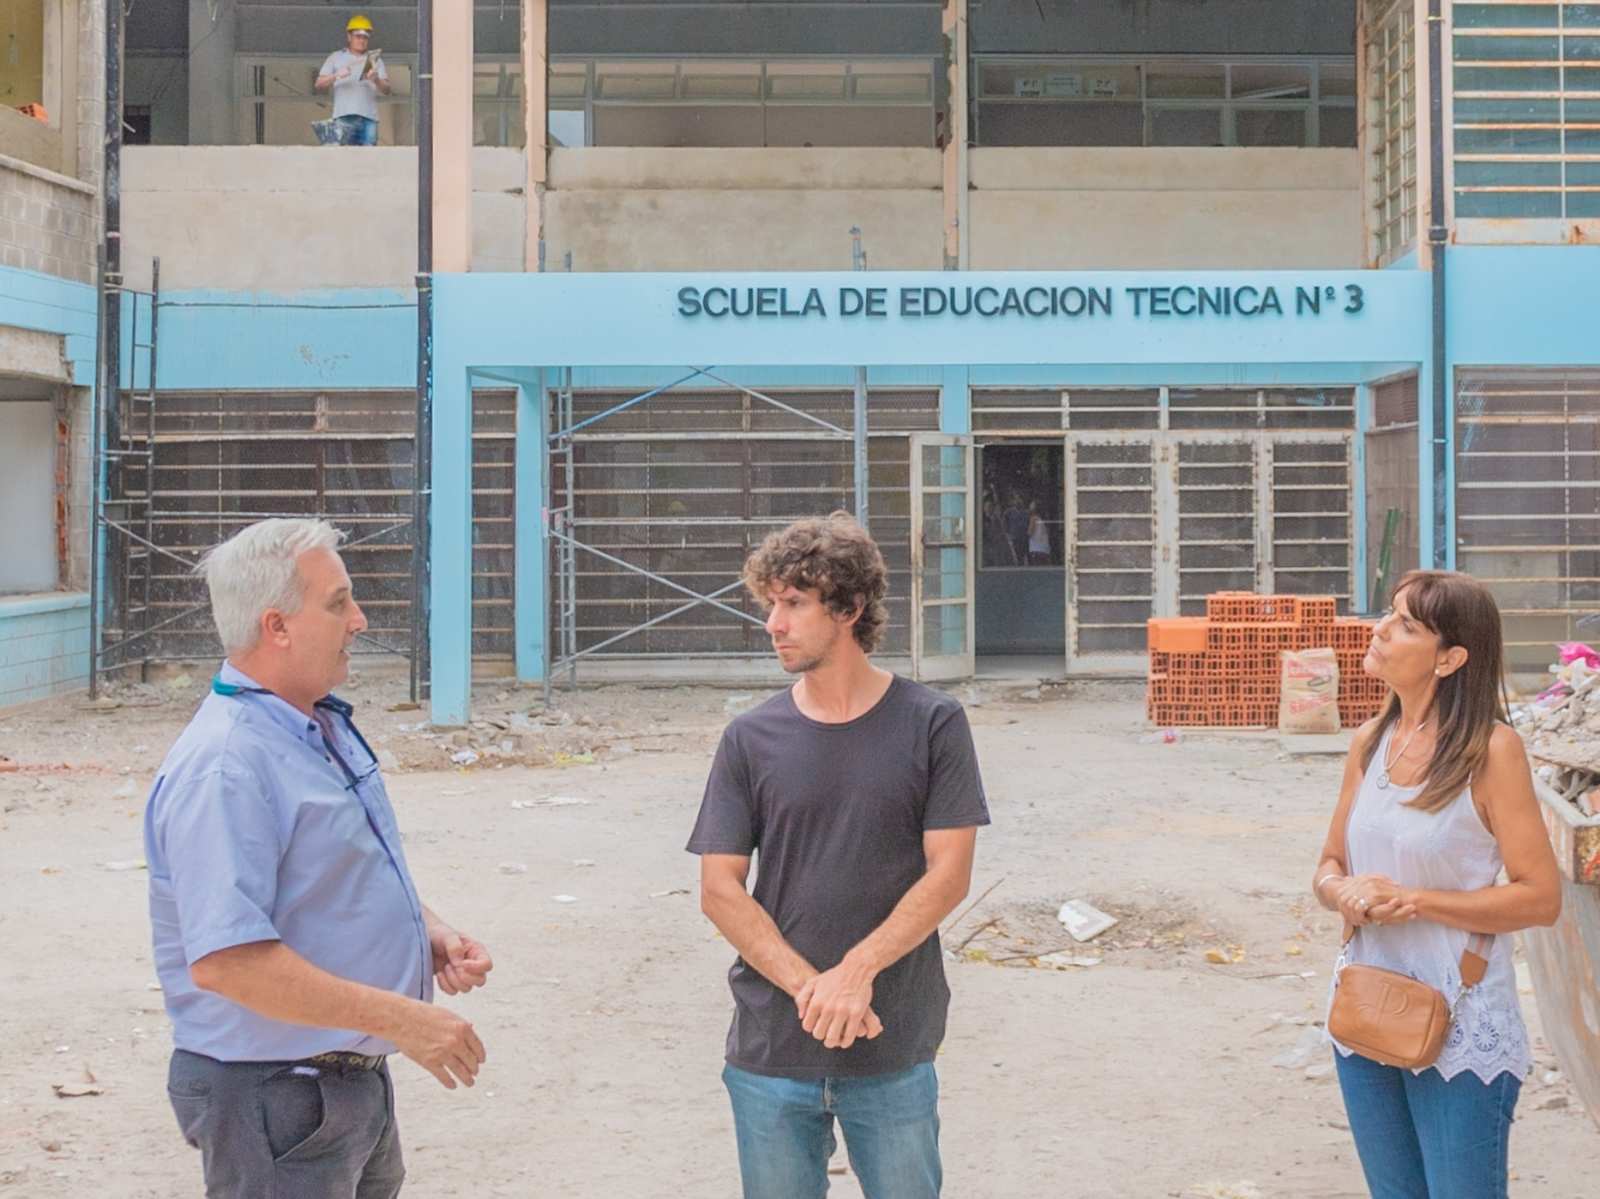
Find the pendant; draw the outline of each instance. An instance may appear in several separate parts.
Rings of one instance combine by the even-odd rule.
[[[1390,777],[1387,771],[1381,772],[1376,781],[1376,784],[1379,789],[1387,789],[1390,785]]]

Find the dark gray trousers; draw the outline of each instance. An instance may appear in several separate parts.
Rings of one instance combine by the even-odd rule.
[[[374,1070],[338,1070],[283,1063],[223,1062],[177,1049],[169,1067],[168,1093],[184,1138],[202,1152],[207,1199],[393,1199],[402,1187],[404,1168],[394,1110],[392,1082],[386,1065]]]

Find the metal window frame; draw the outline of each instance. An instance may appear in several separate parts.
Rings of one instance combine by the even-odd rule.
[[[1529,6],[1502,0],[1478,0],[1482,5],[1499,7],[1508,15],[1505,24],[1453,29],[1452,73],[1464,67],[1506,70],[1557,70],[1557,87],[1553,90],[1463,89],[1458,86],[1452,92],[1451,130],[1546,130],[1556,133],[1561,149],[1554,153],[1454,152],[1451,167],[1458,163],[1502,164],[1551,163],[1559,165],[1559,182],[1553,185],[1509,184],[1461,184],[1451,174],[1452,209],[1463,196],[1480,195],[1558,194],[1560,211],[1556,214],[1515,214],[1491,217],[1477,216],[1462,219],[1490,223],[1503,220],[1577,222],[1588,225],[1600,222],[1595,215],[1572,216],[1569,212],[1569,199],[1576,194],[1600,196],[1600,174],[1595,183],[1575,184],[1569,181],[1568,168],[1574,164],[1600,164],[1600,153],[1568,152],[1567,145],[1569,130],[1600,131],[1600,121],[1569,121],[1567,103],[1573,96],[1600,103],[1600,87],[1579,91],[1568,87],[1568,69],[1600,70],[1600,59],[1570,57],[1567,38],[1600,39],[1600,25],[1568,26],[1568,3],[1556,4],[1557,25],[1545,28],[1518,23],[1514,18],[1518,10]],[[1548,121],[1463,121],[1456,118],[1456,102],[1463,100],[1554,100],[1559,110],[1554,124]],[[1462,37],[1539,38],[1556,40],[1556,58],[1537,56],[1510,60],[1463,58],[1458,55]]]
[[[1373,189],[1369,199],[1371,257],[1379,266],[1395,260],[1417,244],[1420,207],[1417,150],[1418,57],[1414,7],[1410,0],[1394,0],[1370,16],[1360,35],[1365,39],[1366,145],[1368,173]]]
[[[1235,115],[1239,111],[1296,111],[1306,113],[1306,137],[1302,148],[1320,147],[1320,112],[1323,107],[1356,109],[1356,97],[1321,97],[1322,66],[1355,66],[1355,56],[1309,55],[1265,55],[1254,57],[1203,55],[1074,54],[1027,55],[972,54],[971,121],[973,145],[984,145],[981,134],[982,106],[986,104],[1072,104],[1139,103],[1142,111],[1143,145],[1148,148],[1160,144],[1150,141],[1153,110],[1219,110],[1222,147],[1238,147]],[[1139,91],[1137,97],[1035,97],[984,95],[980,89],[984,66],[1025,66],[1047,69],[1051,66],[1103,64],[1138,66]],[[1233,97],[1233,69],[1238,66],[1307,66],[1310,94],[1302,99],[1241,99]],[[1197,98],[1149,96],[1149,67],[1156,65],[1220,65],[1223,69],[1223,96]]]
[[[682,55],[625,53],[601,55],[551,55],[548,67],[583,65],[585,82],[583,96],[552,97],[549,108],[584,112],[584,146],[595,146],[595,109],[611,107],[715,107],[760,108],[762,112],[763,147],[767,146],[766,108],[928,108],[928,146],[933,146],[938,127],[939,75],[944,65],[938,58],[925,55],[831,55],[825,54],[759,55]],[[846,95],[838,100],[776,99],[769,95],[768,68],[773,63],[844,63]],[[927,63],[929,67],[927,99],[920,101],[892,100],[857,97],[852,83],[855,73],[851,67],[875,62]],[[597,64],[603,62],[674,63],[672,96],[606,99],[597,95]],[[684,95],[684,65],[697,62],[720,63],[752,63],[758,67],[758,95],[754,98],[689,97]]]

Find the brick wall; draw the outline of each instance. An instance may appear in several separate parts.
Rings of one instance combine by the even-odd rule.
[[[63,98],[64,113],[77,123],[74,160],[59,165],[82,186],[74,187],[52,171],[21,169],[0,163],[0,264],[90,283],[95,281],[104,154],[104,5],[94,0],[80,0],[77,7],[75,94]]]
[[[15,600],[0,599],[0,707],[42,699],[87,685],[89,642],[87,595],[79,594],[42,596]]]
[[[38,174],[0,165],[0,264],[90,283],[94,282],[98,231],[96,197],[54,182]]]

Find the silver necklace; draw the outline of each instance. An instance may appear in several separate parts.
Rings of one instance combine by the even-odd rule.
[[[1390,772],[1393,766],[1398,764],[1403,758],[1413,739],[1420,730],[1427,725],[1428,721],[1424,720],[1415,727],[1402,745],[1398,754],[1391,760],[1385,751],[1383,768],[1377,780],[1378,789],[1387,789],[1391,784]]]

